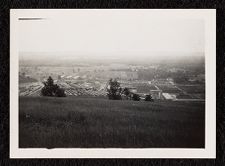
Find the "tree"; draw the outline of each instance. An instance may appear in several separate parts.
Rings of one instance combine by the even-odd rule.
[[[51,96],[60,97],[64,97],[66,96],[65,93],[64,89],[60,88],[56,83],[55,85],[53,80],[49,75],[49,77],[46,82],[43,82],[44,86],[41,90],[42,97],[43,96]]]
[[[149,94],[145,96],[145,101],[154,101],[151,95],[152,94]]]
[[[130,94],[130,91],[126,86],[123,91],[123,94],[126,95],[127,100]]]
[[[140,101],[140,96],[139,95],[134,93],[132,97],[133,100],[136,101]]]
[[[122,91],[122,87],[121,89],[120,84],[116,79],[112,80],[114,79],[110,79],[108,84],[107,91],[108,98],[112,100],[120,100],[122,99],[121,95]]]

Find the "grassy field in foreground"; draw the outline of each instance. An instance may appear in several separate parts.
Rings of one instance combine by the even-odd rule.
[[[152,102],[124,101],[114,101],[102,98],[91,98],[71,97],[61,98],[39,97],[19,97],[19,148],[28,148],[32,147],[37,148],[41,147],[44,148],[75,148],[79,147],[84,148],[107,148],[111,147],[118,148],[164,148],[168,147],[173,148],[204,148],[205,112],[204,103],[160,101]]]

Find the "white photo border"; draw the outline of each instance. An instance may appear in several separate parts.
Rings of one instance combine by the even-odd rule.
[[[11,9],[10,12],[10,158],[216,158],[216,9]],[[18,45],[19,37],[18,28],[19,30],[18,22],[20,17],[43,17],[50,12],[74,12],[87,11],[89,10],[94,10],[103,12],[107,12],[108,10],[120,12],[150,12],[158,18],[176,18],[183,19],[181,18],[190,19],[203,19],[205,24],[205,64],[206,86],[205,118],[205,148],[137,148],[133,149],[115,148],[59,148],[54,149],[36,148],[19,148],[19,123],[18,90],[19,52]]]

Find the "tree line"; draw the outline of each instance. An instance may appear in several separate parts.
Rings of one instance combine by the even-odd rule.
[[[129,88],[126,87],[124,88],[121,87],[119,82],[115,79],[110,79],[108,83],[107,90],[107,95],[110,100],[122,100],[122,96],[124,95],[127,100],[129,100],[140,101],[141,99],[140,95],[130,91]],[[147,101],[153,101],[153,99],[151,95],[152,94],[146,94],[144,100]]]
[[[108,99],[113,100],[122,100],[122,96],[126,96],[124,97],[128,100],[140,101],[141,99],[140,95],[137,94],[130,91],[128,87],[123,88],[121,87],[119,82],[115,79],[110,79],[108,83],[107,89],[107,93]],[[62,87],[61,89],[57,84],[55,84],[53,79],[49,76],[50,77],[46,80],[48,81],[43,82],[44,86],[41,90],[41,94],[42,96],[59,97],[66,97],[65,91]],[[144,100],[147,101],[153,101],[153,99],[151,95],[149,94],[147,95],[146,95]]]

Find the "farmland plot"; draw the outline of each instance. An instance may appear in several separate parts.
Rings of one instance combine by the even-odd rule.
[[[181,93],[181,90],[177,88],[176,87],[176,86],[168,84],[161,84],[156,86],[161,90],[166,93]]]
[[[203,85],[178,85],[178,87],[182,89],[188,93],[194,93],[198,94],[199,93],[205,93],[205,86]]]

